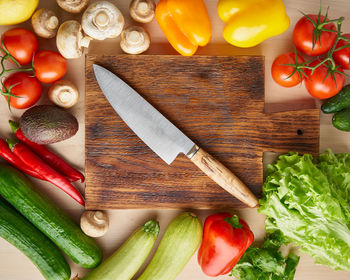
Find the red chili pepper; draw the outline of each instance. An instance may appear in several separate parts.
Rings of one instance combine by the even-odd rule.
[[[73,182],[79,180],[83,183],[85,179],[83,174],[78,171],[72,167],[66,162],[61,158],[46,148],[46,146],[35,143],[26,138],[22,131],[16,122],[10,120],[9,123],[18,140],[22,141],[26,144],[39,156],[47,163],[56,170],[60,173],[64,175],[69,181]]]
[[[246,250],[252,243],[254,239],[254,236],[246,222],[229,213],[219,213],[208,216],[205,222],[202,243],[199,249],[198,256],[198,262],[205,274],[209,276],[215,276],[224,275],[230,272],[242,256]]]
[[[5,140],[1,139],[0,140],[0,156],[13,166],[25,173],[33,177],[43,180],[42,176],[32,169],[23,163],[10,149],[7,142]]]
[[[8,141],[11,149],[16,156],[28,166],[34,170],[49,182],[55,185],[61,189],[82,205],[85,206],[85,203],[83,198],[76,188],[62,175],[57,172],[43,161],[23,143],[19,142],[20,143],[13,143]]]

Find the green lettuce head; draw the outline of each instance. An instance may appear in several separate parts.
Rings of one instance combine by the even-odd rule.
[[[314,160],[312,156],[308,154],[301,156],[296,153],[291,153],[280,156],[276,163],[268,166],[268,174],[263,186],[263,197],[260,201],[259,213],[267,215],[265,227],[268,232],[279,230],[283,233],[286,243],[293,242],[295,246],[300,246],[300,250],[312,256],[316,263],[329,266],[336,270],[350,270],[350,154],[334,154],[329,150]]]

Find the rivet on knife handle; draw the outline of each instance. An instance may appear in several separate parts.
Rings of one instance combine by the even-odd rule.
[[[191,157],[191,161],[200,168],[203,172],[220,186],[228,192],[244,203],[251,207],[254,207],[258,205],[258,200],[250,190],[243,182],[221,163],[209,154],[202,149],[200,147],[199,150]]]

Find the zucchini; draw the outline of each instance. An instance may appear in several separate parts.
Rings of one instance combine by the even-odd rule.
[[[350,106],[350,85],[345,85],[340,92],[331,98],[327,100],[322,104],[321,109],[323,113],[333,113],[338,112]]]
[[[141,275],[137,280],[174,280],[177,276],[183,269],[200,245],[202,237],[202,223],[196,216],[188,212],[184,212],[184,213],[176,217],[168,226],[154,256],[149,264]]]
[[[102,252],[98,246],[92,238],[84,234],[78,225],[50,199],[38,191],[27,177],[14,168],[6,164],[0,163],[0,195],[8,201],[15,208],[42,232],[50,239],[76,263],[82,267],[87,268],[92,268],[97,266],[100,262],[102,258]]]
[[[71,273],[70,267],[65,259],[59,250],[48,238],[4,200],[0,198],[0,236],[13,245],[28,257],[41,272],[45,279],[50,280],[69,280]]]
[[[126,242],[124,242],[120,248],[95,269],[86,275],[82,280],[129,280],[132,278],[142,265],[151,251],[156,241],[159,231],[159,225],[157,221],[153,220],[149,220],[140,228],[131,235]]]
[[[332,119],[333,126],[340,130],[345,131],[350,131],[350,109],[348,109],[335,113]]]

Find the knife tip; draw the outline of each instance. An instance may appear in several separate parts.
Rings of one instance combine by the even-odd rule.
[[[93,69],[95,73],[97,69],[102,67],[96,64],[93,64]]]

